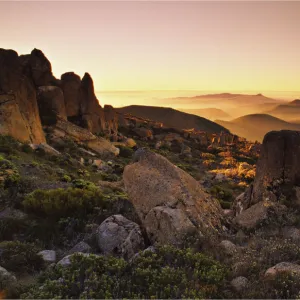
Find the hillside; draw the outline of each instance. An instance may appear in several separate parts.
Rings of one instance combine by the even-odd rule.
[[[225,120],[230,119],[231,117],[229,114],[222,110],[217,108],[205,108],[203,109],[177,109],[180,111],[199,116],[203,117],[210,120],[220,119]]]
[[[253,114],[247,115],[230,121],[216,120],[215,122],[227,128],[233,133],[246,138],[253,141],[258,140],[256,141],[261,141],[266,133],[270,131],[277,130],[284,130],[282,129],[291,130],[296,130],[296,131],[300,130],[300,125],[296,124],[293,124],[267,114]]]
[[[178,129],[189,129],[193,128],[197,130],[201,130],[210,133],[218,133],[222,131],[227,131],[224,127],[204,118],[183,112],[170,108],[161,107],[145,106],[132,105],[126,107],[115,109],[118,111],[124,113],[133,115],[139,117],[156,121],[163,123],[165,127],[170,127]]]
[[[300,100],[296,99],[296,100],[290,102],[286,104],[283,104],[279,105],[272,109],[266,112],[269,114],[283,119],[289,121],[297,120],[299,118],[300,110]]]

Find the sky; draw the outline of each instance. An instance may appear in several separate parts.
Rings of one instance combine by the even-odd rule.
[[[243,91],[300,91],[300,2],[240,1],[235,2],[223,1],[101,1],[95,2],[79,1],[53,2],[55,1],[27,2],[0,1],[1,16],[0,23],[1,48],[14,49],[20,54],[30,53],[33,48],[41,49],[52,63],[53,73],[57,77],[66,72],[73,71],[81,76],[86,72],[90,73],[94,80],[96,91],[153,90]]]

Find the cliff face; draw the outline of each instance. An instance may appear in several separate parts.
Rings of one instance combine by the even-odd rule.
[[[87,72],[82,79],[73,72],[66,73],[62,75],[60,80],[56,79],[53,75],[50,61],[46,58],[42,51],[35,49],[30,54],[18,56],[16,52],[12,50],[0,49],[0,134],[10,135],[23,142],[28,142],[36,144],[45,143],[45,138],[42,125],[54,125],[58,119],[62,119],[67,120],[90,131],[95,134],[104,133],[108,135],[117,135],[118,126],[117,115],[112,107],[103,109],[100,105],[94,91],[93,79]]]
[[[45,137],[42,129],[37,102],[36,91],[32,78],[27,76],[22,60],[15,51],[0,49],[0,134],[10,135],[23,142],[31,142],[37,144],[45,142]]]

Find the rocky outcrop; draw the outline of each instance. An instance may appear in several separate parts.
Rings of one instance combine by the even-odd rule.
[[[97,230],[97,239],[98,245],[101,251],[105,254],[110,254],[120,256],[124,258],[129,259],[133,257],[136,253],[144,248],[144,242],[142,234],[139,226],[135,223],[127,219],[121,215],[115,215],[108,218],[101,224]]]
[[[107,140],[101,137],[98,137],[94,135],[89,131],[70,122],[60,119],[59,118],[54,127],[51,135],[49,135],[49,139],[55,142],[59,141],[59,140],[67,137],[72,139],[78,142],[81,142],[91,149],[95,152],[101,155],[110,155],[108,154],[118,155],[120,150]]]
[[[45,142],[44,133],[42,129],[38,108],[35,87],[31,78],[26,76],[24,73],[23,66],[20,58],[16,52],[12,50],[8,50],[0,49],[0,134],[9,135],[23,142],[41,143]]]
[[[61,87],[64,93],[66,112],[68,120],[87,129],[93,133],[99,133],[103,132],[109,135],[116,135],[118,131],[118,117],[113,107],[108,105],[103,108],[101,107],[95,94],[93,81],[91,77],[87,72],[81,80],[79,76],[72,72],[61,75]]]
[[[20,61],[24,69],[24,73],[27,77],[32,79],[34,84],[36,87],[52,85],[58,81],[55,78],[52,73],[52,67],[50,61],[46,57],[42,51],[37,49],[33,49],[30,55],[20,55]]]
[[[237,215],[254,205],[262,202],[264,203],[269,201],[274,203],[279,202],[295,207],[300,207],[300,132],[296,131],[283,130],[281,131],[273,131],[266,134],[260,149],[260,155],[256,169],[256,175],[253,184],[247,189],[245,193],[239,196],[235,201],[234,206],[235,214]]]
[[[39,111],[41,119],[43,125],[54,125],[57,121],[57,116],[67,121],[67,118],[64,100],[64,96],[62,91],[59,87],[53,86],[42,86],[38,88],[37,93]]]
[[[219,203],[214,199],[203,191],[199,183],[188,174],[181,169],[175,166],[162,156],[145,149],[139,149],[134,156],[134,163],[126,166],[123,174],[124,184],[130,200],[135,207],[140,218],[144,224],[147,232],[152,242],[167,243],[171,243],[176,240],[179,244],[183,237],[193,229],[201,234],[211,234],[218,231],[221,227],[221,209]]]
[[[251,204],[257,203],[270,197],[274,197],[284,199],[294,205],[300,206],[300,198],[298,198],[298,192],[300,188],[300,132],[294,131],[283,130],[269,132],[264,138],[261,150],[261,154],[257,166],[256,176],[254,181],[251,199]]]
[[[65,105],[66,115],[70,118],[74,117],[78,117],[80,114],[80,102],[79,91],[81,84],[81,80],[80,76],[79,76],[73,72],[67,72],[69,73],[64,73],[61,77],[61,88],[63,92]]]

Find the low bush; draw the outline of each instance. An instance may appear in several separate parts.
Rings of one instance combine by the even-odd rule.
[[[0,152],[8,154],[12,154],[16,153],[16,149],[20,148],[19,147],[19,144],[15,139],[10,136],[2,135],[0,135]]]
[[[66,189],[40,190],[37,190],[29,194],[22,203],[26,212],[34,214],[41,217],[44,216],[51,218],[58,218],[72,216],[85,216],[93,211],[95,207],[105,207],[107,202],[99,189],[95,188],[87,189],[70,188]]]
[[[13,239],[14,235],[15,235],[26,229],[26,225],[27,225],[26,221],[22,219],[12,218],[3,218],[1,219],[0,220],[0,240],[9,240]]]
[[[14,164],[10,161],[6,159],[4,159],[1,155],[0,158],[0,186],[1,186],[5,188],[11,187],[13,185],[17,183],[20,178],[20,176],[18,171]]]
[[[119,156],[126,158],[131,158],[134,152],[135,151],[131,148],[124,146],[121,145],[117,146],[120,150]]]
[[[210,188],[209,192],[220,201],[231,202],[235,199],[234,198],[233,193],[231,189],[224,187],[220,185],[215,185],[211,188]]]
[[[189,249],[184,249],[180,250],[170,246],[165,246],[157,249],[155,253],[148,251],[141,253],[130,263],[118,258],[91,255],[88,257],[77,255],[72,256],[72,263],[70,267],[63,267],[57,266],[51,270],[47,271],[40,279],[39,283],[33,287],[27,292],[20,297],[25,298],[94,298],[98,299],[111,298],[141,298],[146,299],[181,298],[205,298],[222,297],[222,288],[226,274],[224,267],[213,259],[200,253],[194,253]]]
[[[31,273],[38,270],[42,269],[44,266],[44,262],[41,256],[37,254],[40,249],[32,244],[28,243],[24,243],[17,241],[10,241],[6,242],[0,242],[0,265],[9,271],[20,273]]]

